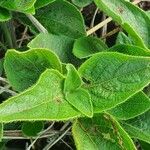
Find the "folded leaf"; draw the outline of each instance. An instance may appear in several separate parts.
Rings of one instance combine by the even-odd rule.
[[[94,55],[89,59],[83,63],[79,69],[79,72],[81,76],[85,82],[84,88],[88,90],[91,96],[93,103],[94,108],[94,112],[100,112],[113,107],[125,101],[132,96],[140,91],[146,86],[150,83],[150,59],[146,57],[142,57],[130,56],[118,53],[110,52],[101,52]]]
[[[144,141],[150,144],[150,121],[149,117],[150,115],[150,111],[148,111],[143,114],[133,119],[127,121],[123,123],[123,125],[124,129],[128,132],[131,137],[137,139]]]
[[[81,87],[82,83],[82,80],[79,75],[77,71],[73,65],[71,64],[69,64],[66,66],[67,72],[68,70],[67,74],[64,84],[64,92],[70,92],[74,91],[80,87]]]
[[[93,115],[93,108],[90,95],[85,89],[80,88],[72,92],[68,92],[64,95],[67,95],[65,96],[67,101],[82,113],[87,116],[90,117],[94,116]]]
[[[127,31],[132,38],[133,39],[135,44],[138,46],[145,48],[147,47],[150,48],[150,24],[150,19],[146,14],[146,13],[139,8],[128,2],[124,0],[94,0],[97,6],[106,13],[113,18],[113,20],[117,22],[119,24]]]
[[[59,57],[61,61],[65,63],[70,62],[73,60],[72,49],[73,44],[74,40],[74,39],[67,37],[67,36],[50,34],[45,34],[41,33],[28,44],[28,47],[33,48],[47,48],[51,50],[56,53]]]
[[[108,49],[107,45],[104,44],[106,43],[103,43],[100,39],[93,37],[84,37],[77,39],[74,44],[73,50],[73,54],[78,58],[80,58],[80,59],[89,57],[94,54],[101,51],[106,51],[104,50]]]
[[[125,102],[117,106],[109,111],[108,112],[117,118],[123,120],[125,120],[133,118],[145,112],[150,109],[150,100],[148,96],[142,92],[140,92],[134,95]]]
[[[121,150],[125,149],[130,150],[136,150],[136,149],[133,142],[128,135],[119,124],[117,121],[112,118],[109,117],[102,114],[99,114],[97,115],[91,119],[82,118],[77,120],[74,124],[72,130],[76,145],[78,150],[101,150],[99,149],[106,150]]]
[[[62,120],[66,120],[78,117],[82,114],[78,111],[67,102],[64,97],[63,92],[63,88],[64,78],[59,72],[55,70],[47,69],[40,77],[40,78],[36,84],[32,87],[18,95],[7,100],[4,103],[0,104],[0,122],[7,123],[5,122],[19,121],[23,121],[44,120],[58,120],[56,121]]]
[[[0,7],[0,22],[7,21],[10,19],[11,19],[11,15],[9,11],[5,9]]]
[[[0,6],[10,10],[18,11],[23,12],[32,7],[34,4],[36,0],[8,0],[10,1],[6,0],[1,0],[0,2]],[[32,13],[31,11],[30,13]]]
[[[30,49],[30,50],[23,52],[19,52],[15,50],[8,50],[8,52],[6,54],[4,64],[5,71],[8,79],[13,88],[18,91],[22,91],[26,89],[35,83],[38,79],[42,72],[43,72],[47,69],[45,68],[51,68],[59,70],[61,73],[61,65],[59,60],[55,54],[49,50],[47,49]]]

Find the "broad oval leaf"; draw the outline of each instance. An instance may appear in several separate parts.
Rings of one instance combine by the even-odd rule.
[[[24,135],[29,137],[33,137],[37,136],[37,134],[41,131],[43,131],[41,130],[45,127],[44,126],[43,122],[39,121],[35,121],[33,122],[23,122],[22,127],[22,129],[21,129]]]
[[[1,0],[0,2],[0,6],[10,10],[23,12],[27,12],[25,11],[27,10],[33,6],[36,0]],[[30,13],[32,13],[31,11]]]
[[[81,59],[84,58],[90,57],[92,55],[101,51],[106,51],[104,50],[108,49],[107,45],[105,45],[105,43],[99,39],[94,37],[83,37],[78,39],[77,39],[74,44],[73,49],[73,53],[76,57]]]
[[[72,38],[78,38],[86,35],[86,33],[84,25],[83,18],[81,14],[77,8],[70,3],[66,1],[61,0],[63,1],[58,0],[51,3],[45,7],[41,9],[38,9],[35,16],[42,25],[47,29],[49,33],[51,33],[59,35],[65,35]]]
[[[63,88],[64,78],[58,71],[50,69],[47,69],[40,77],[40,78],[36,84],[32,87],[14,97],[12,97],[4,102],[4,103],[0,104],[0,122],[7,123],[7,122],[18,121],[30,121],[51,120],[55,120],[59,121],[62,120],[66,120],[74,118],[81,116],[81,113],[73,107],[65,100],[63,92]]]
[[[78,150],[101,150],[99,149],[106,150],[120,150],[124,149],[131,150],[136,150],[136,147],[135,147],[133,142],[129,136],[128,135],[114,118],[106,116],[102,114],[98,114],[91,119],[82,118],[77,120],[74,124],[72,130],[76,145]]]
[[[150,114],[150,110],[141,115],[135,118],[128,120],[127,121],[122,123],[122,124],[124,128],[132,138],[138,139],[146,142],[150,144],[150,117],[149,119]]]
[[[9,21],[7,20],[11,19],[12,16],[11,15],[9,11],[5,9],[0,7],[0,22]]]
[[[5,57],[4,66],[7,78],[8,78],[9,82],[14,89],[18,91],[22,91],[26,89],[35,83],[38,79],[42,72],[43,72],[47,69],[45,68],[51,68],[59,70],[61,73],[61,65],[59,60],[55,54],[49,50],[47,49],[42,49],[38,48],[40,49],[31,49],[27,51],[23,52],[19,52],[15,50],[8,50]]]
[[[51,50],[56,53],[59,57],[61,61],[65,63],[70,62],[73,60],[72,50],[73,42],[74,44],[74,39],[68,37],[63,35],[61,35],[47,34],[42,33],[38,35],[28,44],[28,47],[33,48],[47,48]]]
[[[119,104],[125,101],[132,96],[140,91],[146,86],[150,83],[150,59],[145,57],[142,57],[130,56],[118,53],[110,52],[101,52],[94,55],[89,59],[83,63],[79,69],[79,72],[86,83],[84,86],[89,92],[90,93],[94,108],[94,112],[100,112],[107,109],[114,107]]]
[[[139,8],[128,2],[124,0],[94,0],[97,6],[102,10],[112,17],[114,21],[115,21],[119,24],[127,31],[134,41],[134,43],[138,46],[145,48],[150,48],[150,19],[146,14],[146,13]],[[142,24],[139,24],[140,23]]]
[[[150,100],[148,96],[142,92],[140,92],[134,95],[126,101],[123,103],[117,106],[109,111],[108,112],[117,118],[121,120],[125,120],[133,118],[145,112],[150,109]]]

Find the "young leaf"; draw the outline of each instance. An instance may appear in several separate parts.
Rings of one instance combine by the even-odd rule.
[[[37,136],[37,135],[41,130],[42,132],[42,130],[44,126],[43,122],[39,121],[34,121],[36,122],[23,122],[22,129],[22,131],[24,135],[29,137],[33,137]]]
[[[142,57],[130,56],[118,53],[110,52],[101,52],[94,55],[89,59],[83,63],[79,69],[79,72],[87,84],[83,86],[90,92],[88,93],[90,93],[94,108],[94,112],[100,112],[107,109],[114,107],[119,104],[125,101],[132,96],[140,91],[146,86],[150,83],[150,59],[145,57]]]
[[[77,71],[73,65],[71,64],[69,64],[66,66],[67,72],[68,70],[67,74],[64,84],[64,92],[70,92],[74,91],[80,87],[81,87],[82,83],[82,80],[79,75]]]
[[[63,92],[63,88],[64,78],[58,71],[50,69],[47,69],[40,77],[40,78],[36,84],[32,87],[18,95],[7,100],[4,103],[0,104],[0,122],[1,122],[5,123],[15,121],[29,121],[52,120],[58,120],[56,121],[62,120],[66,120],[78,117],[82,114],[78,111],[67,102],[64,97]]]
[[[125,54],[136,56],[150,56],[150,51],[147,51],[147,50],[137,46],[122,44],[118,45],[116,45],[107,50],[109,51],[113,51]]]
[[[0,123],[0,143],[3,137],[3,125],[4,124]]]
[[[78,58],[80,58],[80,59],[89,57],[94,54],[101,51],[106,51],[104,50],[108,49],[107,45],[104,44],[106,43],[103,43],[100,39],[93,37],[84,37],[77,39],[74,44],[73,50],[73,54]]]
[[[117,44],[122,44],[133,45],[133,43],[132,39],[131,39],[126,35],[122,32],[119,32],[119,33],[116,40],[116,44],[119,45]]]
[[[80,7],[84,7],[90,4],[90,2],[91,4],[93,0],[72,0],[72,2],[76,5]]]
[[[61,73],[61,65],[59,60],[55,54],[49,50],[47,49],[30,49],[30,50],[23,52],[19,52],[15,50],[8,50],[8,52],[6,54],[4,64],[5,71],[8,79],[13,88],[18,91],[22,91],[26,89],[35,83],[39,77],[42,72],[46,70],[46,68],[51,68],[59,70]]]
[[[94,116],[93,115],[93,108],[90,95],[89,94],[85,89],[80,88],[72,92],[67,92],[65,95],[66,100],[77,109],[82,113],[87,116],[90,117]]]
[[[36,0],[8,0],[10,1],[6,0],[1,0],[0,2],[0,6],[7,9],[15,11],[25,12],[25,11],[33,6]],[[31,13],[33,12],[28,12]]]
[[[55,0],[36,0],[35,7],[37,9],[38,9],[45,6],[54,1]]]
[[[123,125],[124,129],[128,132],[131,137],[137,139],[144,141],[150,144],[150,120],[149,118],[150,114],[150,110],[141,115],[133,119],[127,121],[123,123]]]
[[[106,116],[102,114],[98,114],[91,119],[82,118],[77,120],[74,124],[72,130],[76,145],[78,150],[101,150],[99,149],[106,150],[120,150],[124,149],[131,150],[136,150],[136,149],[133,142],[128,135],[119,124],[117,121],[110,117]]]
[[[126,101],[123,103],[117,106],[109,111],[108,112],[117,118],[121,120],[125,120],[133,118],[145,112],[150,109],[150,100],[148,96],[142,92],[140,92],[134,95]]]
[[[9,11],[5,9],[0,7],[0,22],[9,21],[7,20],[11,19],[11,15]]]
[[[145,48],[150,48],[150,24],[150,19],[146,14],[146,13],[139,8],[128,2],[124,0],[94,0],[97,6],[106,13],[113,18],[114,22],[115,21],[123,27],[129,34],[132,38],[138,47],[139,46]],[[139,23],[140,21],[141,25]]]
[[[35,16],[43,26],[47,29],[49,33],[51,33],[59,35],[65,35],[72,38],[78,38],[86,35],[85,27],[84,26],[84,22],[81,14],[77,8],[70,3],[66,1],[60,0],[58,0],[51,3],[45,7],[41,9],[38,9]]]
[[[72,48],[74,40],[75,39],[70,38],[66,36],[61,35],[47,34],[41,33],[28,44],[28,47],[33,48],[47,48],[51,50],[57,54],[62,62],[67,63],[67,62],[71,62],[71,61],[73,58],[72,52]]]

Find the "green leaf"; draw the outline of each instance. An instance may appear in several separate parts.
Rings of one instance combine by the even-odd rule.
[[[26,89],[35,83],[38,79],[42,72],[43,72],[47,69],[45,68],[51,68],[59,70],[61,73],[61,65],[59,60],[55,54],[49,50],[47,49],[42,49],[38,48],[40,49],[31,49],[27,51],[23,52],[21,52],[14,50],[8,50],[8,52],[6,54],[4,64],[5,71],[8,79],[13,88],[18,91],[22,91]]]
[[[94,54],[101,51],[104,51],[109,48],[99,39],[94,37],[83,37],[78,39],[77,39],[74,44],[73,50],[73,54],[78,58],[80,58],[80,59],[89,57]]]
[[[45,6],[54,1],[55,0],[36,0],[35,7],[37,9],[38,9]]]
[[[114,46],[109,49],[108,50],[108,51],[112,51],[121,53],[135,56],[150,56],[150,52],[145,49],[142,48],[137,46],[131,45],[119,44],[121,45],[116,45]]]
[[[36,0],[8,0],[10,1],[6,0],[1,0],[0,2],[0,6],[10,10],[24,12],[28,9],[32,7],[34,4]],[[30,13],[32,13],[31,11]]]
[[[97,6],[106,13],[113,18],[114,22],[115,21],[123,27],[129,34],[132,38],[133,39],[135,44],[138,46],[145,48],[150,48],[150,24],[150,19],[146,14],[146,13],[139,8],[128,2],[124,0],[94,0]],[[139,25],[139,23],[140,22],[143,24]]]
[[[68,103],[65,99],[63,94],[63,90],[64,78],[58,71],[50,69],[47,69],[40,77],[40,78],[36,84],[32,87],[18,95],[7,100],[3,103],[0,106],[0,122],[7,123],[7,122],[18,121],[30,121],[51,120],[55,120],[59,121],[62,120],[66,120],[78,117],[82,114],[78,111]]]
[[[64,92],[70,92],[74,91],[80,87],[81,87],[82,83],[82,80],[79,75],[77,71],[73,65],[71,64],[67,64],[66,68],[67,70],[67,74],[64,85]]]
[[[73,44],[74,40],[73,39],[66,36],[61,35],[57,36],[59,35],[49,34],[45,34],[41,33],[28,44],[28,47],[33,48],[47,48],[51,50],[57,54],[62,62],[66,62],[64,63],[71,62],[73,60],[72,49]]]
[[[37,122],[23,122],[22,129],[22,131],[24,135],[29,137],[33,137],[37,136],[37,134],[41,131],[43,131],[41,130],[45,127],[44,126],[43,122],[39,121],[35,121]]]
[[[150,144],[150,121],[149,117],[150,115],[150,111],[147,111],[147,112],[133,119],[127,121],[123,123],[123,125],[124,129],[128,132],[131,137],[137,139],[144,141]]]
[[[78,38],[86,35],[83,18],[79,10],[70,3],[66,1],[65,1],[58,0],[51,3],[45,7],[37,10],[35,17],[48,31],[50,33],[56,34],[59,35],[65,35],[72,38]]]
[[[140,92],[134,95],[125,102],[117,106],[109,111],[108,112],[117,118],[121,120],[125,120],[133,118],[145,112],[150,109],[150,100],[148,96],[142,92]]]
[[[117,37],[116,42],[117,46],[119,44],[124,44],[133,45],[133,43],[132,39],[131,39],[125,34],[123,32],[119,32],[118,36]]]
[[[93,0],[83,0],[85,1],[81,0],[72,0],[72,2],[76,5],[80,7],[84,7],[90,4],[90,2],[91,4]]]
[[[82,113],[87,116],[90,117],[94,116],[93,115],[93,108],[90,95],[85,89],[80,88],[72,92],[67,92],[65,95],[67,101],[71,104]]]
[[[9,11],[5,9],[0,7],[0,22],[9,21],[7,20],[11,19],[12,16],[11,15]]]
[[[94,55],[89,59],[83,63],[79,69],[79,72],[81,76],[86,83],[83,87],[88,90],[91,96],[93,103],[94,108],[94,112],[101,112],[104,110],[114,107],[119,104],[125,101],[132,96],[140,91],[146,86],[150,83],[150,59],[145,57],[142,57],[130,56],[118,53],[110,52],[101,52]]]
[[[74,123],[72,131],[73,132],[73,136],[75,140],[76,145],[78,150],[101,150],[99,149],[106,150],[121,150],[125,149],[130,150],[136,150],[136,149],[133,142],[128,135],[119,124],[117,121],[110,117],[102,114],[99,114],[97,115],[91,119],[83,118],[79,119]]]
[[[0,143],[2,141],[3,135],[3,125],[4,124],[0,123]]]

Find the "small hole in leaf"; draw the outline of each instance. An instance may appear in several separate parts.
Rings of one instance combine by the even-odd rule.
[[[90,83],[91,85],[91,81],[85,78],[82,78],[83,82],[89,85]]]

